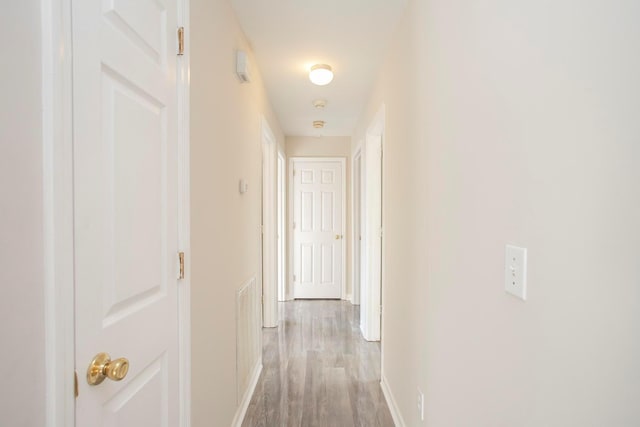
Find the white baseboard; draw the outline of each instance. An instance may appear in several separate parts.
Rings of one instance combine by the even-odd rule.
[[[347,294],[343,300],[351,302],[353,305],[353,301],[352,294]]]
[[[260,358],[254,367],[249,385],[247,388],[239,405],[231,425],[233,427],[241,427],[249,405],[262,371],[263,367],[262,362]]]
[[[388,406],[394,422],[395,427],[407,427],[400,413],[400,411],[386,380],[385,376],[383,374],[380,383],[382,391]]]

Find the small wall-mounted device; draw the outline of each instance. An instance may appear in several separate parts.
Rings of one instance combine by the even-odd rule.
[[[525,301],[527,297],[527,249],[510,245],[506,245],[505,256],[505,291]]]
[[[246,52],[239,50],[236,53],[236,72],[239,79],[242,83],[247,83],[251,81],[250,69],[248,56]]]
[[[248,185],[245,179],[240,179],[239,184],[239,192],[242,194],[246,193],[248,190]]]

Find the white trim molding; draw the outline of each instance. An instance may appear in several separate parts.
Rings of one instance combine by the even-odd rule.
[[[361,330],[364,338],[368,341],[381,341],[384,327],[384,317],[382,307],[385,279],[384,222],[386,217],[384,211],[384,158],[383,154],[385,133],[385,119],[386,107],[382,104],[367,130],[363,150],[364,170],[362,191],[364,191],[363,216],[363,245],[365,253],[361,281],[361,317]],[[384,346],[382,346],[381,357],[384,362]]]
[[[241,427],[249,405],[254,392],[263,369],[261,357],[257,362],[253,369],[249,385],[246,390],[244,394],[232,421],[231,426],[234,427]]]
[[[177,57],[177,71],[178,133],[178,176],[179,181],[178,190],[178,250],[185,253],[185,277],[178,284],[178,294],[179,384],[179,417],[180,427],[191,427],[191,421],[191,279],[190,214],[190,59],[190,0],[177,0],[178,9],[177,14],[178,27],[184,27],[185,45],[183,55]]]
[[[382,375],[380,385],[394,422],[395,427],[407,427],[401,415],[401,413],[392,392],[384,375]]]
[[[277,251],[278,285],[278,301],[281,302],[287,301],[290,294],[287,285],[287,258],[286,254],[287,246],[286,242],[287,236],[287,228],[286,223],[287,211],[286,207],[287,201],[286,193],[287,181],[287,168],[286,153],[278,145],[277,152],[277,206],[276,210],[277,224],[277,243],[278,247]]]
[[[277,260],[277,241],[276,237],[277,229],[276,191],[277,141],[266,118],[262,117],[261,127],[262,162],[263,172],[262,195],[262,265],[263,327],[278,327],[278,317]]]

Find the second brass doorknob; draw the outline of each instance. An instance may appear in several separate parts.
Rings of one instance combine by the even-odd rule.
[[[87,370],[87,382],[91,385],[98,385],[102,383],[106,377],[114,381],[120,381],[126,377],[129,367],[129,361],[125,358],[121,358],[113,360],[112,361],[108,353],[99,353],[92,361]]]

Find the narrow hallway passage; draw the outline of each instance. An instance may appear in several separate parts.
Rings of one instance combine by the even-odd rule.
[[[316,426],[348,427],[352,426],[385,427],[394,425],[379,384],[380,380],[380,342],[365,342],[359,331],[359,307],[344,301],[308,300],[279,303],[280,328],[263,329],[263,370],[243,423],[243,427]]]

